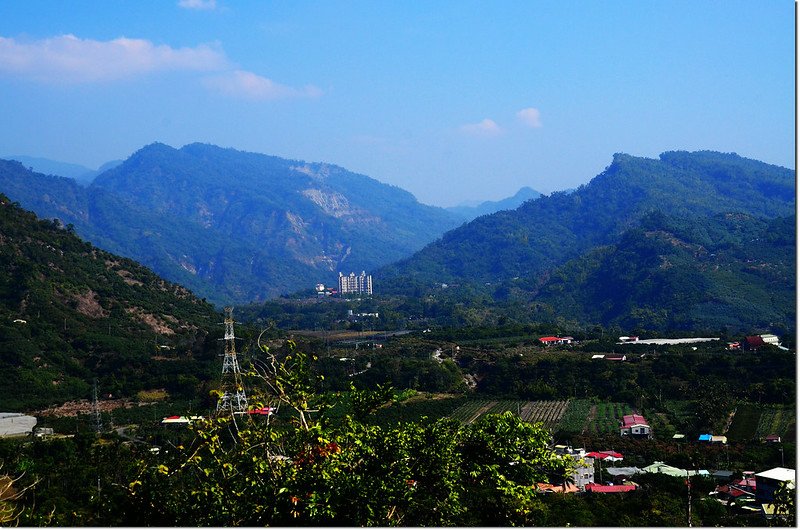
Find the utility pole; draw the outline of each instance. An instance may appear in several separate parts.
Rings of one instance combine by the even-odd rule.
[[[97,379],[95,377],[93,387],[93,417],[96,431],[99,435],[102,429],[102,424],[98,400]]]
[[[686,482],[687,486],[687,495],[688,499],[687,504],[687,523],[688,527],[692,527],[691,508],[691,480],[689,470],[687,470],[687,478]]]
[[[99,435],[102,429],[101,417],[100,414],[98,401],[97,378],[95,378],[93,384],[93,413],[96,433]],[[99,448],[95,447],[94,450],[95,464],[95,468],[97,472],[96,480],[97,494],[99,498],[101,488],[99,470],[99,458],[98,454]]]

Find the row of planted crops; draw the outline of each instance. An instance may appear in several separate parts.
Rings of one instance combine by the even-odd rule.
[[[547,429],[578,433],[584,432],[593,433],[605,433],[617,431],[622,415],[631,414],[631,408],[626,403],[602,402],[594,403],[589,400],[574,399],[570,400],[536,401],[476,399],[467,401],[452,412],[449,416],[463,423],[472,423],[484,415],[511,411],[525,421],[533,423],[542,422]]]

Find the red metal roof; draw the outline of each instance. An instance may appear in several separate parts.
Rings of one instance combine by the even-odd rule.
[[[541,337],[539,340],[542,342],[550,342],[559,341],[563,339],[558,337],[553,336],[550,336],[546,337]]]
[[[614,451],[596,451],[585,454],[588,457],[602,459],[610,458],[623,459],[624,457],[622,454]]]
[[[262,407],[264,408],[253,409],[247,412],[250,414],[253,415],[269,415],[273,414],[274,409],[271,407]]]
[[[727,494],[732,497],[737,498],[743,495],[747,495],[751,496],[754,494],[735,486],[725,485],[717,487],[715,491],[721,493]]]
[[[649,425],[645,418],[638,414],[627,415],[623,416],[623,427],[627,427],[632,425],[637,424]]]
[[[614,485],[610,486],[593,483],[590,483],[585,486],[586,491],[589,491],[597,493],[618,493],[632,491],[636,490],[637,486],[633,484],[621,485]]]

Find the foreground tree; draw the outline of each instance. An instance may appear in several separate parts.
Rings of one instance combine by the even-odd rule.
[[[572,459],[556,455],[548,449],[549,434],[539,425],[525,423],[511,413],[488,416],[466,427],[453,420],[396,424],[388,429],[359,421],[390,395],[385,387],[370,395],[355,391],[356,412],[334,421],[324,411],[337,401],[315,399],[308,357],[291,347],[283,359],[271,356],[261,376],[272,393],[267,397],[285,407],[276,418],[243,419],[235,416],[202,421],[193,426],[195,437],[190,444],[166,449],[149,461],[142,462],[140,476],[130,484],[130,525],[194,526],[327,525],[371,526],[535,524],[542,505],[534,490],[535,482],[554,478],[560,481],[570,470]]]

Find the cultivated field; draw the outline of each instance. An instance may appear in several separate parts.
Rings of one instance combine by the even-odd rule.
[[[764,439],[767,435],[776,434],[786,440],[790,438],[794,440],[794,434],[796,422],[794,410],[788,407],[772,406],[753,404],[743,404],[738,407],[735,414],[727,435],[732,441],[741,441],[745,442]]]
[[[568,407],[568,401],[532,401],[510,400],[487,400],[471,400],[457,408],[450,416],[465,424],[472,423],[485,414],[494,414],[510,411],[518,415],[525,421],[532,423],[542,422],[547,429],[555,430]]]

